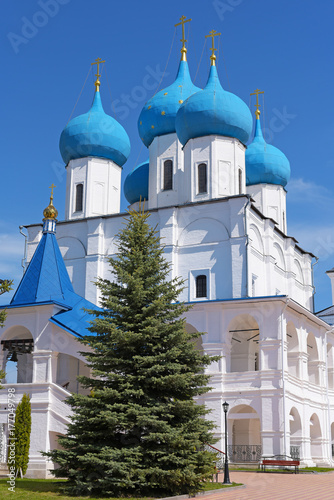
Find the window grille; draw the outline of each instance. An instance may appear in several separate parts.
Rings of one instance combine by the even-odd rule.
[[[83,184],[77,184],[76,187],[76,196],[75,211],[78,212],[79,212],[83,210]]]
[[[196,298],[207,297],[207,277],[204,275],[200,275],[196,277]]]
[[[242,171],[240,168],[238,172],[239,188],[239,194],[242,194]]]
[[[164,171],[163,186],[163,190],[167,191],[168,190],[172,190],[173,188],[173,162],[170,160],[166,160],[164,163]]]
[[[202,163],[198,165],[198,194],[205,193],[207,192],[207,165],[204,163]]]

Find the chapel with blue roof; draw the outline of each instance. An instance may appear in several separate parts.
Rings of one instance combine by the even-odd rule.
[[[46,477],[51,466],[39,452],[57,447],[57,435],[66,433],[70,411],[65,401],[70,394],[83,392],[75,377],[90,373],[81,352],[88,348],[78,342],[90,326],[91,316],[86,311],[99,309],[99,291],[94,282],[97,277],[112,279],[108,259],[117,255],[117,234],[123,228],[125,213],[121,211],[122,188],[131,209],[137,209],[143,200],[150,215],[149,223],[156,228],[164,247],[165,258],[171,263],[170,278],[181,277],[187,283],[179,298],[192,306],[185,316],[185,329],[202,333],[197,347],[208,354],[221,356],[221,360],[209,366],[212,391],[197,399],[213,411],[208,418],[216,422],[217,448],[223,449],[225,434],[222,400],[229,403],[228,423],[229,457],[231,462],[258,462],[262,456],[287,455],[300,460],[303,465],[334,465],[332,450],[334,443],[334,334],[324,315],[315,314],[313,272],[316,256],[301,247],[289,232],[286,202],[291,163],[277,145],[269,144],[261,127],[262,91],[249,89],[255,103],[255,117],[242,97],[225,89],[217,63],[215,41],[220,34],[212,30],[206,37],[211,45],[210,67],[204,89],[195,85],[188,66],[185,27],[190,20],[182,16],[181,21],[182,35],[181,59],[167,88],[159,89],[144,105],[138,116],[138,131],[144,150],[138,162],[125,177],[123,169],[130,155],[130,138],[119,121],[104,111],[100,90],[101,85],[99,67],[104,61],[97,59],[97,73],[91,107],[87,112],[72,119],[61,132],[59,145],[66,172],[65,220],[57,220],[57,211],[53,204],[53,191],[43,219],[28,226],[28,266],[7,310],[6,326],[1,332],[1,365],[5,370],[8,362],[17,363],[16,389],[18,396],[28,391],[31,395],[33,425],[28,474],[32,477]],[[7,431],[4,406],[0,393],[0,443],[4,443]],[[0,450],[3,461],[5,444]]]

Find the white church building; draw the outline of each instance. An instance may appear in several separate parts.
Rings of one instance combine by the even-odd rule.
[[[171,277],[181,276],[188,283],[180,298],[194,307],[186,314],[186,329],[203,332],[200,348],[208,354],[222,356],[208,368],[213,389],[199,399],[213,410],[208,418],[216,422],[217,447],[223,450],[225,434],[222,402],[229,402],[228,425],[229,457],[232,462],[257,462],[262,456],[285,455],[300,458],[302,465],[334,465],[334,342],[333,327],[334,307],[315,315],[312,265],[316,256],[298,246],[297,240],[289,234],[285,187],[290,177],[290,165],[285,155],[263,139],[258,101],[254,120],[248,107],[239,97],[223,89],[219,80],[214,46],[207,84],[203,90],[194,86],[190,78],[184,39],[176,81],[156,94],[145,104],[138,121],[139,134],[148,150],[149,159],[134,169],[125,179],[124,191],[130,206],[135,209],[142,198],[151,215],[150,224],[157,227],[164,245],[166,258],[171,264]],[[24,392],[31,394],[32,430],[28,476],[46,478],[52,465],[39,452],[57,447],[57,434],[65,434],[70,412],[64,400],[73,392],[83,391],[75,377],[88,373],[77,338],[85,333],[89,319],[81,307],[98,307],[99,291],[93,283],[96,277],[110,278],[108,258],[117,254],[116,235],[123,226],[124,214],[120,212],[122,167],[130,154],[130,141],[123,127],[103,110],[99,89],[100,83],[98,69],[93,105],[88,112],[71,120],[61,134],[60,149],[67,173],[65,219],[58,222],[53,202],[45,209],[43,222],[28,226],[28,267],[7,310],[6,326],[0,331],[2,348],[0,362],[5,370],[7,360],[17,361],[17,384],[12,384],[18,401]],[[7,393],[0,390],[1,461],[5,461],[7,431]],[[328,275],[334,279],[334,269]]]

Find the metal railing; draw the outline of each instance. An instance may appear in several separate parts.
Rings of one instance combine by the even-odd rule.
[[[238,463],[243,462],[256,462],[260,461],[262,454],[262,445],[228,445],[228,454],[230,462]]]
[[[295,460],[299,460],[300,458],[300,447],[298,446],[290,446],[290,457]]]
[[[206,444],[205,447],[206,450],[211,452],[215,455],[216,459],[215,464],[217,470],[222,470],[224,467],[225,458],[225,453],[220,450],[212,445]]]

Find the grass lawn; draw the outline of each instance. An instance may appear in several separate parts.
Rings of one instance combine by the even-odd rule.
[[[31,500],[51,500],[55,499],[60,500],[101,500],[97,497],[89,497],[85,496],[75,497],[61,494],[61,488],[65,480],[52,479],[48,480],[39,479],[17,479],[16,482],[15,493],[8,490],[9,484],[7,483],[7,479],[0,479],[0,499]],[[132,499],[128,498],[127,500],[138,500],[133,498]],[[145,500],[142,497],[141,500]]]
[[[217,489],[227,488],[237,486],[242,486],[242,483],[236,483],[234,482],[230,485],[224,485],[223,483],[219,483],[213,482],[215,483],[207,483],[205,484],[204,491],[209,491]]]
[[[9,491],[7,487],[11,486],[7,483],[7,479],[0,479],[0,500],[6,499],[25,500],[50,500],[54,499],[61,500],[100,500],[100,498],[83,496],[77,497],[68,496],[61,493],[62,485],[67,481],[55,479],[46,480],[40,479],[17,479],[16,482],[15,492]],[[206,483],[205,490],[212,490],[230,486],[226,486],[221,483]],[[140,499],[132,498],[127,498],[127,500],[145,500],[142,496]],[[233,487],[237,485],[237,483],[233,483]],[[113,500],[110,496],[108,500]]]
[[[300,468],[300,471],[313,472],[329,472],[334,471],[334,468],[318,467],[307,467],[303,468]]]

